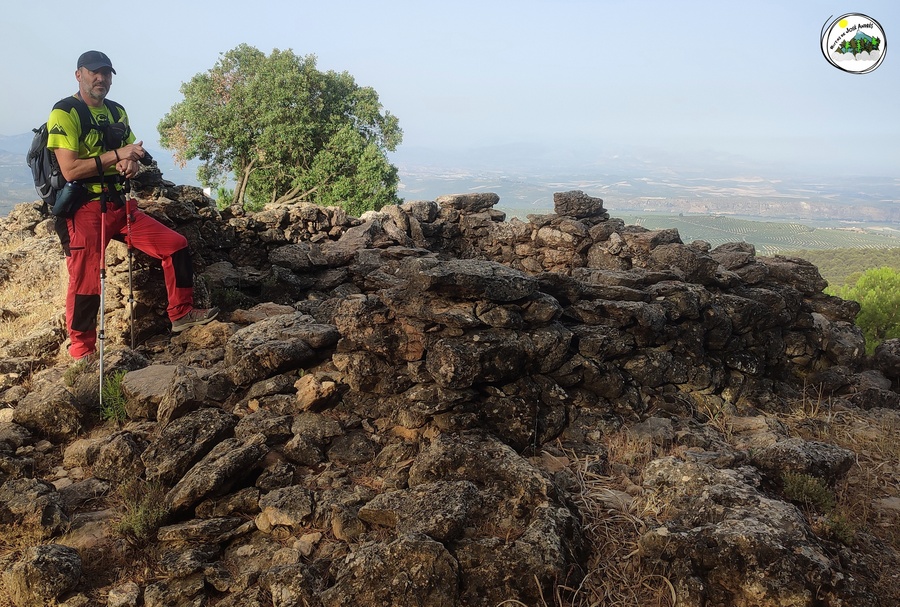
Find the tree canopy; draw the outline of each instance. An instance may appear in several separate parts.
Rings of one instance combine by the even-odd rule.
[[[900,273],[888,267],[870,269],[863,273],[854,285],[846,285],[837,291],[837,295],[844,299],[857,301],[860,305],[860,311],[855,322],[862,330],[866,339],[867,353],[871,354],[877,345],[884,340],[900,337]]]
[[[182,163],[194,158],[203,162],[197,174],[202,185],[217,188],[230,174],[236,183],[232,208],[241,213],[245,204],[257,207],[268,202],[292,203],[302,201],[339,206],[354,215],[397,202],[398,171],[387,159],[386,152],[395,150],[403,138],[398,119],[383,109],[374,88],[359,86],[348,72],[318,71],[315,55],[297,56],[291,51],[275,50],[268,56],[250,45],[243,44],[223,54],[211,70],[196,75],[181,87],[183,97],[158,124],[161,145],[174,151],[176,160]]]

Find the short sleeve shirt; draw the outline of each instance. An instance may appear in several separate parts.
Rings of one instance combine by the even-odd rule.
[[[84,139],[79,139],[83,129],[78,111],[74,107],[68,112],[62,109],[53,109],[48,120],[48,149],[65,149],[77,152],[79,158],[83,159],[96,157],[102,154],[104,150],[102,146],[102,134],[100,130],[88,127]],[[112,123],[113,117],[105,103],[98,107],[87,106],[95,123],[101,126]],[[88,183],[84,185],[93,193],[100,193],[102,186],[98,183]],[[115,164],[103,171],[106,176],[113,176],[117,174]],[[136,138],[131,130],[123,144],[134,143]],[[128,123],[127,114],[121,108],[119,122]]]

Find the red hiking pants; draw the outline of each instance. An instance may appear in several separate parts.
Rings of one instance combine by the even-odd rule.
[[[66,301],[66,319],[70,340],[69,353],[76,360],[96,351],[97,321],[100,302],[100,277],[101,253],[112,238],[118,236],[124,239],[128,237],[126,206],[107,203],[106,222],[106,241],[101,248],[101,218],[100,201],[94,200],[82,205],[72,218],[58,218],[56,228],[65,252],[69,279]],[[138,209],[136,201],[129,200],[127,206],[132,212],[130,236],[133,247],[161,261],[168,298],[167,312],[170,320],[176,320],[191,311],[193,304],[193,272],[191,258],[186,238]]]

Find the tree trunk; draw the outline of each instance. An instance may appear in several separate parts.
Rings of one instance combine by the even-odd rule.
[[[243,202],[247,185],[257,159],[253,158],[243,168],[240,182],[237,184],[231,206],[231,211],[234,216],[244,216]]]

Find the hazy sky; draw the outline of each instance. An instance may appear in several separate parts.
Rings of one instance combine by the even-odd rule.
[[[897,174],[900,157],[900,5],[894,0],[717,1],[483,0],[350,0],[232,1],[74,2],[17,0],[4,6],[0,44],[6,92],[0,98],[0,135],[17,135],[44,121],[54,101],[75,91],[74,68],[79,53],[94,48],[108,53],[117,71],[110,97],[126,106],[138,136],[155,145],[159,120],[181,97],[180,84],[214,66],[221,54],[245,42],[269,54],[274,47],[317,56],[319,69],[350,72],[359,84],[376,88],[384,107],[398,117],[404,133],[402,148],[452,148],[539,143],[561,149],[586,144],[606,149],[638,145],[675,153],[728,154],[856,174]],[[828,63],[820,51],[820,32],[825,23],[845,13],[864,13],[879,21],[888,39],[888,54],[877,70],[863,75],[843,73]]]

